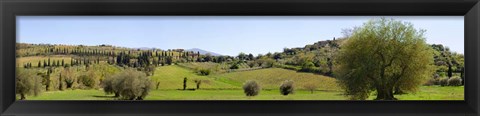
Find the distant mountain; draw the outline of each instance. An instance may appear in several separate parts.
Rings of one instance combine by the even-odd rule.
[[[188,49],[185,51],[192,51],[196,53],[197,52],[198,52],[203,55],[207,54],[208,53],[209,53],[213,56],[223,56],[220,54],[216,53],[204,50],[197,48],[191,48],[193,49]]]

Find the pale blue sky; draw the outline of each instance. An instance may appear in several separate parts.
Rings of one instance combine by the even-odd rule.
[[[241,52],[255,54],[265,54],[269,52],[281,52],[284,48],[301,47],[318,41],[330,39],[334,37],[342,37],[341,30],[345,28],[351,28],[355,26],[360,26],[369,19],[380,17],[378,16],[269,16],[17,16],[17,42],[28,43],[40,43],[82,45],[93,45],[108,44],[118,46],[135,48],[142,47],[153,47],[163,49],[172,49],[181,48],[185,49],[198,48],[214,52],[225,55],[237,55]],[[443,44],[449,47],[452,51],[463,53],[464,49],[464,16],[389,16],[386,18],[392,18],[413,23],[416,28],[426,29],[427,43],[433,44]]]

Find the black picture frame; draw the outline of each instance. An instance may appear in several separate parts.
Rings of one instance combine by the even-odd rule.
[[[478,0],[227,0],[0,0],[0,36],[0,110],[1,116],[44,115],[182,115],[208,116],[215,115],[301,115],[344,116],[348,115],[371,116],[381,116],[385,115],[400,116],[479,116],[479,94],[478,63],[480,31],[480,5]],[[465,100],[461,101],[15,101],[14,81],[15,77],[15,70],[16,16],[24,16],[28,15],[57,16],[64,15],[87,16],[110,16],[114,15],[143,16],[171,15],[228,16],[315,16],[319,15],[326,16],[362,16],[366,15],[377,16],[464,16],[465,22],[465,65],[466,69]]]

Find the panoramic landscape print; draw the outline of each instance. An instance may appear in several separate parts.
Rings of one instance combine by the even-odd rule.
[[[428,17],[414,16],[276,16],[17,16],[16,73],[16,100],[23,100],[464,100],[464,26],[463,17],[447,16],[432,16]]]

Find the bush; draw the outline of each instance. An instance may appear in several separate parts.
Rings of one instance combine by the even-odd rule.
[[[143,100],[148,94],[151,88],[151,82],[150,78],[147,77],[145,73],[131,69],[126,69],[126,70],[112,76],[112,77],[105,79],[102,83],[105,93],[109,94],[114,93],[116,97],[120,97],[120,99],[125,100]]]
[[[154,75],[155,70],[155,66],[151,65],[150,66],[146,66],[142,68],[144,69],[140,69],[145,72],[147,76],[151,76]]]
[[[439,85],[443,86],[447,86],[448,84],[448,79],[449,81],[448,77],[443,77],[439,79]]]
[[[331,75],[331,72],[329,72],[328,68],[315,67],[315,64],[311,62],[309,62],[304,64],[303,64],[299,71],[304,72],[318,73],[319,74]]]
[[[280,92],[282,95],[286,95],[291,94],[294,92],[294,86],[293,81],[289,80],[287,80],[283,82],[280,87]]]
[[[63,80],[66,84],[66,88],[72,88],[73,84],[75,81],[75,76],[74,71],[70,68],[65,68],[61,71],[61,75]]]
[[[440,79],[442,78],[439,77],[437,78],[435,78],[433,79],[434,85],[440,85]]]
[[[210,74],[211,72],[211,70],[209,69],[200,69],[199,71],[200,75],[205,75],[205,76]]]
[[[83,85],[88,88],[94,88],[96,83],[94,77],[89,76],[85,75],[81,75],[79,78],[79,80],[81,83]]]
[[[258,95],[259,91],[260,91],[260,87],[257,83],[256,81],[250,80],[246,82],[243,86],[244,92],[246,95],[247,96],[254,96]]]
[[[230,65],[230,69],[239,69],[239,64],[238,63],[234,63],[231,67]]]
[[[438,79],[432,78],[428,80],[428,81],[423,84],[423,85],[427,86],[431,86],[436,84],[436,82],[434,82]]]
[[[36,74],[33,70],[29,69],[17,69],[16,84],[15,88],[16,94],[20,94],[20,100],[24,100],[26,99],[26,95],[30,95],[32,94],[35,96],[39,95],[41,91],[42,85],[42,78]]]
[[[453,77],[449,79],[448,80],[448,85],[451,86],[461,86],[462,84],[462,79],[459,77]]]

